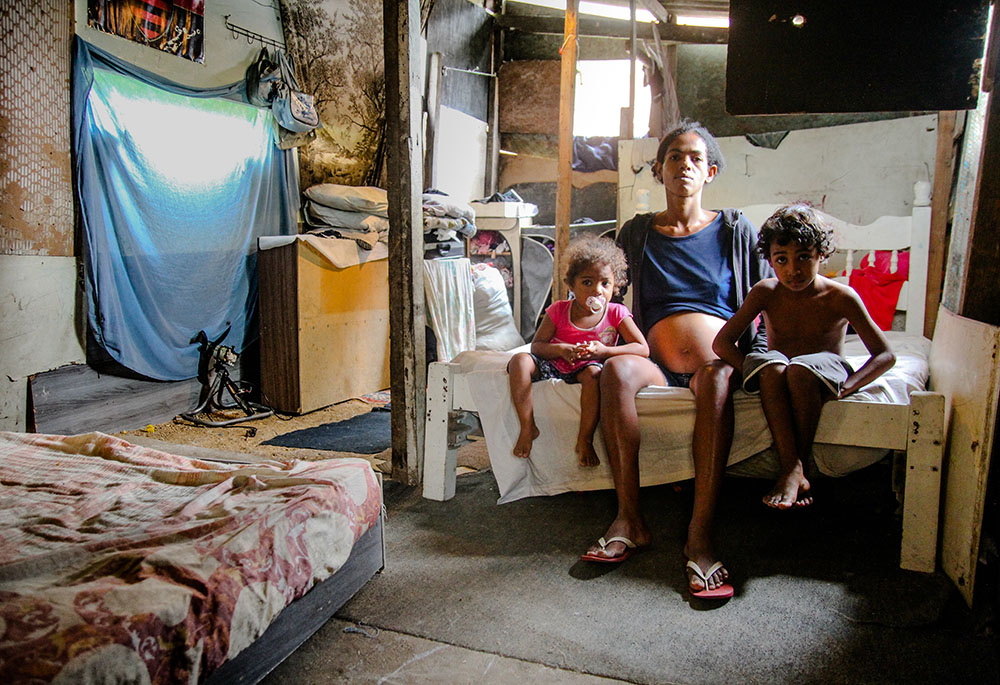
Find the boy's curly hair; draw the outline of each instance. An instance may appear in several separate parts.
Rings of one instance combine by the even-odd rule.
[[[584,233],[570,242],[565,256],[566,270],[565,278],[567,283],[572,284],[576,277],[588,266],[610,265],[614,279],[614,293],[618,294],[627,277],[627,264],[624,252],[612,239]]]
[[[779,208],[764,223],[760,229],[756,246],[760,255],[766,259],[770,259],[770,250],[772,243],[784,246],[794,242],[807,249],[815,247],[821,259],[833,254],[834,249],[832,228],[810,204],[798,203]]]
[[[706,148],[707,162],[709,166],[715,165],[719,174],[725,169],[726,162],[716,139],[701,122],[688,119],[684,119],[677,127],[666,134],[661,139],[657,151],[656,160],[662,164],[665,159],[670,144],[678,137],[690,132],[694,132],[704,141]]]

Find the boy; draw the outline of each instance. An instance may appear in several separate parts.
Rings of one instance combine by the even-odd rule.
[[[882,332],[877,328],[855,290],[817,274],[820,264],[832,253],[831,230],[811,206],[800,204],[782,207],[765,222],[760,231],[756,249],[770,263],[777,277],[761,280],[751,290],[741,307],[719,332],[712,346],[719,357],[743,372],[743,390],[760,393],[764,412],[780,461],[780,474],[774,487],[762,499],[766,505],[780,510],[812,504],[803,464],[809,454],[824,401],[845,397],[872,381],[892,367],[896,360]],[[736,346],[737,338],[762,313],[768,336],[768,352],[742,354]],[[848,324],[857,332],[871,356],[857,372],[840,355]]]

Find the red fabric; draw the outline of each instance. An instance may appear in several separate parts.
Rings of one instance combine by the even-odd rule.
[[[902,284],[908,279],[909,261],[909,251],[898,251],[897,272],[889,273],[891,258],[891,251],[877,251],[875,255],[875,264],[871,265],[867,254],[862,260],[860,266],[852,271],[849,277],[849,285],[857,291],[873,320],[883,330],[890,330]]]

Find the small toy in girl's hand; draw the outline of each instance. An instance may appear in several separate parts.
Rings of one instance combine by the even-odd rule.
[[[594,313],[600,312],[604,307],[606,303],[605,297],[600,296],[591,296],[586,299],[586,306]]]

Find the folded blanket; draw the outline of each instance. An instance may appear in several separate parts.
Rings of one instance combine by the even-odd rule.
[[[477,231],[476,226],[468,219],[464,217],[454,218],[455,217],[429,215],[425,213],[423,217],[424,230],[436,230],[455,231],[467,237],[475,235]]]
[[[475,219],[475,213],[471,206],[465,203],[458,203],[446,196],[433,193],[424,193],[422,197],[422,203],[424,215],[442,217],[465,218],[472,224]]]
[[[359,211],[387,218],[388,204],[386,191],[376,187],[365,186],[359,187],[328,183],[313,185],[304,191],[306,198],[322,206],[348,211]]]
[[[307,222],[310,226],[349,229],[362,232],[388,233],[389,221],[382,217],[364,212],[335,209],[311,201],[307,201],[304,208],[304,214]]]

